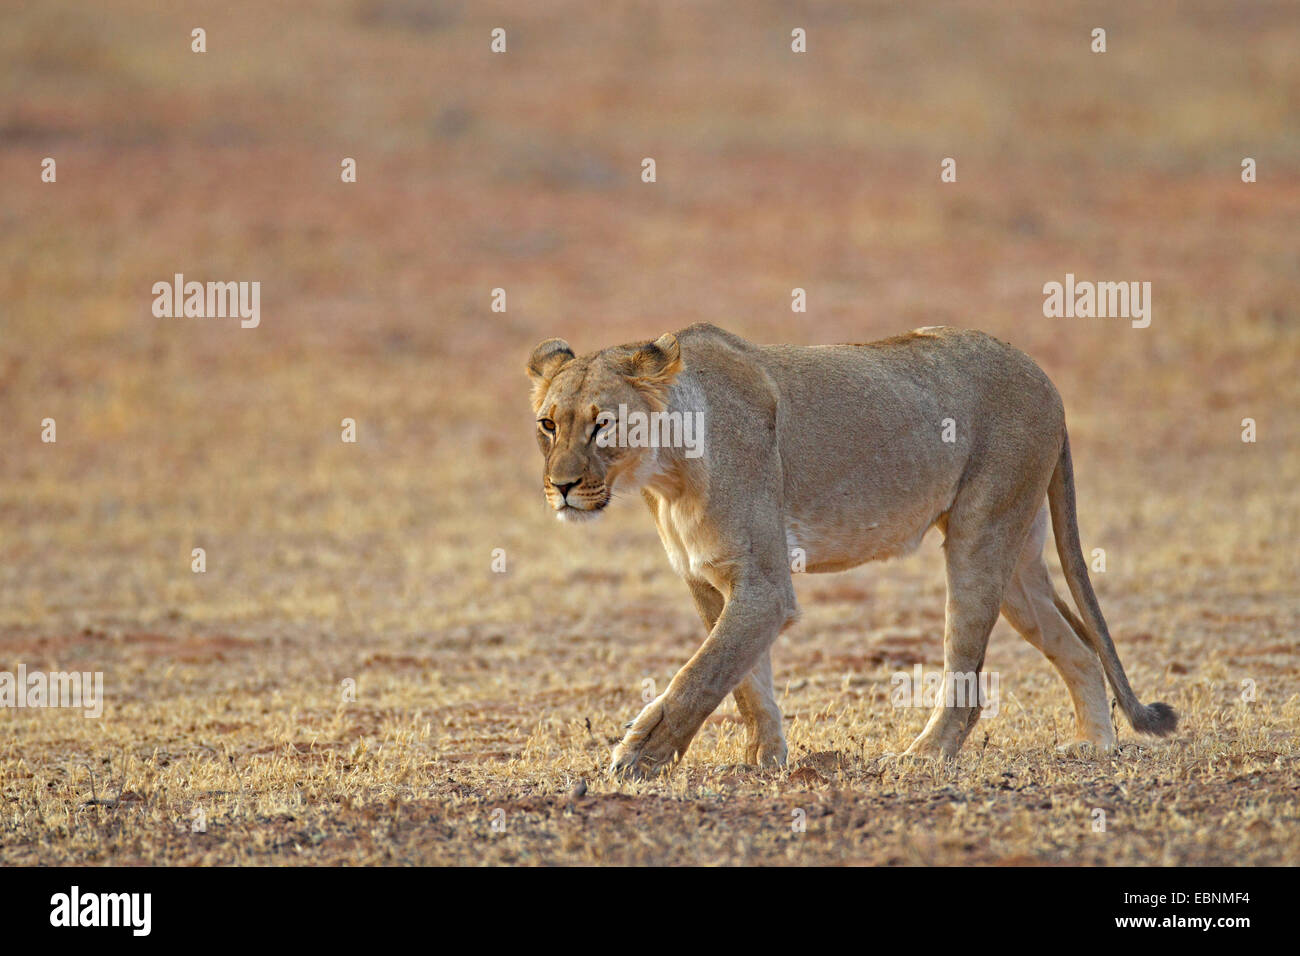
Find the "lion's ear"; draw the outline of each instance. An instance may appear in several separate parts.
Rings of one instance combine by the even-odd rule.
[[[555,374],[566,364],[575,358],[574,352],[565,340],[558,338],[551,338],[540,343],[534,350],[527,364],[526,370],[533,384],[532,399],[534,410],[538,409]]]
[[[620,362],[620,370],[632,384],[651,392],[662,401],[663,393],[676,377],[683,367],[680,355],[680,346],[674,335],[666,333],[658,339],[639,348]]]

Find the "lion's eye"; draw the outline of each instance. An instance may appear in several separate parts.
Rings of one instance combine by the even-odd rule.
[[[549,419],[540,419],[539,423],[543,431],[552,435],[555,433],[555,422]]]

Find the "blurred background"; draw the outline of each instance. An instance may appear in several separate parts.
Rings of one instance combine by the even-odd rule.
[[[703,636],[684,586],[673,577],[644,509],[628,501],[594,525],[559,526],[544,507],[523,363],[537,340],[558,334],[583,351],[710,321],[759,342],[861,342],[929,324],[983,328],[1032,354],[1060,386],[1070,420],[1085,546],[1108,551],[1098,590],[1136,684],[1150,688],[1175,647],[1207,642],[1194,667],[1227,666],[1234,644],[1275,646],[1280,671],[1295,651],[1296,438],[1300,189],[1300,9],[1293,2],[1138,4],[750,2],[495,3],[401,0],[43,3],[5,6],[0,51],[0,627],[10,662],[107,665],[119,699],[157,700],[180,690],[259,686],[327,697],[341,675],[362,673],[377,687],[408,681],[440,706],[516,702],[462,730],[465,752],[510,752],[539,707],[575,708],[590,694],[629,717],[643,675],[666,680]],[[939,659],[944,585],[936,540],[903,562],[797,582],[807,617],[776,651],[777,681]],[[1082,279],[1151,282],[1154,318],[1144,331],[1121,319],[1044,319],[1042,286],[1070,272]],[[152,316],[152,285],[180,272],[189,280],[261,281],[261,324]],[[998,628],[1042,679],[1063,722],[1069,705],[1049,669]],[[792,288],[807,290],[808,313],[791,313]],[[807,54],[791,53],[792,28],[807,30]],[[1258,161],[1258,183],[1241,182],[1242,158]],[[357,183],[340,182],[342,158],[356,158]],[[356,419],[358,443],[340,441],[341,419]],[[45,156],[57,159],[57,184],[40,182]],[[944,157],[957,159],[957,182],[939,182]],[[1240,441],[1244,417],[1258,421],[1258,443]],[[489,51],[494,27],[506,29],[507,54]],[[1106,29],[1107,53],[1090,52],[1092,28]],[[657,183],[640,181],[642,158],[657,160]],[[45,417],[57,420],[57,444],[39,441]],[[191,573],[192,548],[206,549],[207,573]],[[190,52],[193,28],[206,29],[207,53]],[[507,312],[490,311],[496,287],[507,290]],[[505,549],[507,573],[492,572],[495,548]]]

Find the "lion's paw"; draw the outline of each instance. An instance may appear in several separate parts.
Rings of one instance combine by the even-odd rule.
[[[752,741],[747,744],[745,754],[745,764],[763,769],[771,769],[783,767],[787,764],[787,748],[784,739],[778,738],[760,741]]]
[[[613,776],[634,779],[646,779],[659,773],[668,767],[684,752],[689,741],[683,742],[674,731],[661,697],[647,705],[633,723],[621,742],[613,749],[609,771]]]
[[[1114,753],[1115,747],[1114,741],[1107,739],[1092,740],[1080,738],[1057,746],[1056,750],[1057,754],[1085,759],[1109,755]]]
[[[877,769],[887,769],[899,771],[927,768],[943,763],[947,758],[940,752],[931,752],[927,751],[913,752],[909,750],[901,753],[891,752],[884,752],[877,760]]]

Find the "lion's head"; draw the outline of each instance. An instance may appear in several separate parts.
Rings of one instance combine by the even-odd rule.
[[[682,368],[679,344],[674,336],[667,333],[652,343],[615,347],[578,358],[564,339],[548,339],[537,346],[527,365],[539,446],[544,457],[543,486],[546,499],[562,521],[594,517],[610,502],[615,486],[627,491],[640,485],[655,469],[657,448],[631,447],[618,441],[620,413],[644,415],[664,410],[668,388]]]

